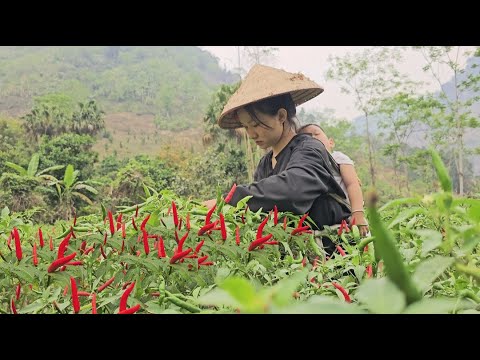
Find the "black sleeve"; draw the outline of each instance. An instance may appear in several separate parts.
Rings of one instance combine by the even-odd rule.
[[[262,207],[264,211],[270,211],[276,204],[279,211],[290,211],[297,214],[304,214],[311,208],[313,203],[318,196],[325,193],[329,190],[327,178],[329,180],[331,176],[324,166],[324,161],[319,150],[311,147],[299,147],[293,151],[289,162],[284,170],[278,174],[263,179],[246,186],[238,186],[229,204],[236,205],[239,200],[249,195],[254,196],[248,202],[248,206],[252,211],[256,211]]]

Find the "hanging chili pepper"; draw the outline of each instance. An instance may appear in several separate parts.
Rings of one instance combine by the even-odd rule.
[[[92,314],[97,314],[96,299],[96,294],[94,293],[92,293]]]
[[[313,262],[313,265],[312,270],[315,270],[317,268],[318,264],[319,256],[316,256]]]
[[[199,266],[204,266],[202,265],[206,266],[210,266],[215,264],[214,263],[210,261],[208,262],[204,262],[199,264]]]
[[[126,310],[127,306],[127,301],[128,297],[132,291],[135,285],[135,282],[131,282],[131,283],[121,296],[120,303],[119,307],[120,311]]]
[[[104,237],[103,245],[106,245],[107,239],[107,232],[106,234],[105,232]]]
[[[229,203],[231,200],[237,187],[236,183],[235,182],[227,195],[224,200],[225,203]]]
[[[16,287],[16,298],[15,296],[16,301],[18,301],[20,297],[21,291],[21,285],[19,282]]]
[[[346,252],[344,250],[340,245],[336,245],[336,249],[338,250],[342,257],[345,256],[346,256]]]
[[[148,221],[149,220],[151,215],[149,214],[142,222],[140,228],[140,230],[143,230],[141,231],[145,230],[146,225]]]
[[[135,223],[135,221],[133,217],[132,218],[132,224],[135,230],[138,231],[138,229]]]
[[[300,233],[305,232],[309,230],[309,226],[307,225],[308,226],[299,227],[295,228],[292,232],[291,234],[292,236],[297,234]]]
[[[158,248],[158,255],[159,259],[161,256],[162,258],[166,257],[166,255],[164,245],[164,241],[162,237],[160,236],[159,235]]]
[[[43,248],[44,246],[44,240],[42,231],[40,227],[39,226],[38,232],[40,243],[40,247]]]
[[[135,217],[138,217],[139,208],[138,203],[136,206]]]
[[[332,282],[332,285],[341,292],[344,297],[345,301],[349,303],[351,303],[351,299],[347,292],[342,286],[335,282]]]
[[[172,201],[172,208],[174,223],[175,227],[178,227],[179,223],[178,214],[176,205],[174,201]]]
[[[18,230],[15,226],[13,229],[13,233],[15,242],[15,246],[16,256],[19,262],[22,259],[23,255],[22,256],[22,251],[20,239]]]
[[[206,255],[204,256],[203,256],[197,259],[199,260],[197,260],[198,264],[201,264],[202,263],[210,256]]]
[[[103,258],[106,259],[107,257],[104,251],[103,245],[100,245],[100,251]]]
[[[83,261],[79,260],[81,261],[75,261],[66,263],[65,266],[69,265],[74,266],[78,266],[83,265]]]
[[[215,223],[207,223],[209,224],[205,225],[199,229],[198,234],[198,236],[201,236],[206,232],[213,228],[217,224]]]
[[[105,289],[107,287],[114,281],[115,277],[114,275],[113,277],[108,280],[102,285],[99,288],[98,286],[97,292],[99,293]]]
[[[286,230],[287,224],[287,216],[284,217],[283,225],[283,229]]]
[[[121,311],[120,310],[118,314],[132,314],[136,312],[140,309],[140,304],[138,304],[130,308]]]
[[[187,213],[186,220],[186,225],[187,231],[190,231],[191,226],[190,225],[190,213]]]
[[[188,248],[187,250],[177,253],[173,255],[169,262],[170,264],[174,264],[175,263],[187,255],[192,251],[192,248]]]
[[[116,221],[117,225],[116,230],[118,231],[121,227],[122,221],[121,223],[122,219],[123,213],[120,213],[117,218]]]
[[[239,226],[237,225],[235,230],[236,238],[236,244],[239,246],[240,245],[240,241]]]
[[[83,296],[90,297],[91,295],[91,293],[84,291],[78,291],[77,294],[79,296]]]
[[[64,289],[63,294],[63,296],[66,296],[67,293],[69,288],[69,285],[67,284]]]
[[[121,230],[122,238],[124,239],[126,238],[126,234],[125,223],[121,223]]]
[[[270,240],[272,238],[273,234],[269,234],[265,236],[255,240],[251,242],[248,248],[248,251],[252,251],[253,250],[257,247],[261,245],[265,242]]]
[[[52,252],[53,250],[53,241],[52,236],[50,236],[49,241],[49,247]]]
[[[71,260],[76,256],[76,252],[73,253],[67,256],[60,258],[59,258],[52,262],[47,270],[48,273],[52,273],[53,272],[60,267],[67,263]]]
[[[67,235],[62,241],[59,246],[57,255],[57,259],[65,257],[64,256],[64,254],[68,246],[69,241],[72,235],[72,233],[71,232],[67,234]]]
[[[274,225],[277,225],[278,223],[278,209],[276,205],[274,207]]]
[[[13,296],[11,299],[11,310],[12,314],[17,314],[17,312],[14,301]]]
[[[265,245],[277,245],[280,243],[277,241],[268,241],[263,244]]]
[[[109,224],[110,228],[111,236],[113,236],[115,232],[115,227],[113,218],[113,214],[112,214],[111,210],[108,210],[108,216]]]
[[[257,230],[256,237],[256,239],[258,239],[262,237],[262,233],[265,226],[269,219],[270,218],[266,217],[265,218],[259,226]]]
[[[205,220],[205,225],[206,225],[210,224],[210,220],[213,213],[216,208],[216,205],[214,205],[207,213]]]
[[[94,250],[94,246],[91,246],[91,247],[85,250],[84,255],[87,255]]]
[[[227,238],[227,234],[226,230],[225,221],[223,213],[220,213],[220,219],[221,231],[221,235],[224,242]]]
[[[72,277],[70,277],[71,289],[71,295],[74,312],[74,313],[78,313],[80,310],[80,305],[78,296],[76,280]]]
[[[367,278],[371,278],[373,273],[372,265],[370,263],[366,268]]]
[[[37,253],[36,242],[34,242],[33,249],[33,260],[34,266],[37,266],[38,264],[38,258]]]
[[[144,229],[142,230],[143,234],[143,240],[144,250],[146,254],[147,255],[148,255],[150,250],[148,240],[148,234],[146,230]]]
[[[201,240],[203,241],[200,241],[197,245],[195,249],[195,253],[198,253],[203,245],[205,241],[206,240]]]

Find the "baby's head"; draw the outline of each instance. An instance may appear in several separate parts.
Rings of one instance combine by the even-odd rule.
[[[316,124],[306,124],[301,127],[298,131],[299,134],[304,133],[310,134],[315,138],[321,141],[329,152],[333,152],[332,151],[335,145],[335,143],[333,139],[328,137],[320,126]]]

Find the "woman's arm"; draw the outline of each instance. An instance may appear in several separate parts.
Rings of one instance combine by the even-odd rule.
[[[364,201],[361,188],[359,183],[357,174],[353,165],[347,164],[340,164],[340,172],[342,179],[346,186],[347,191],[352,209],[352,217],[351,222],[355,218],[355,223],[359,228],[361,235],[364,236],[368,233],[369,229],[367,223],[363,209],[363,205]],[[367,226],[361,226],[366,224]]]

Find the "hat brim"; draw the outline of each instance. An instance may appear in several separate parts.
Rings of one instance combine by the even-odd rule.
[[[288,91],[283,93],[279,93],[249,102],[251,103],[266,99],[272,97],[288,93],[290,93],[295,106],[298,106],[312,99],[322,93],[325,90],[319,86],[315,87],[293,91]],[[250,104],[245,102],[244,104],[237,106],[227,110],[222,113],[218,120],[218,124],[221,128],[226,129],[233,129],[238,128],[243,126],[235,116],[235,111],[240,108],[244,106]]]

